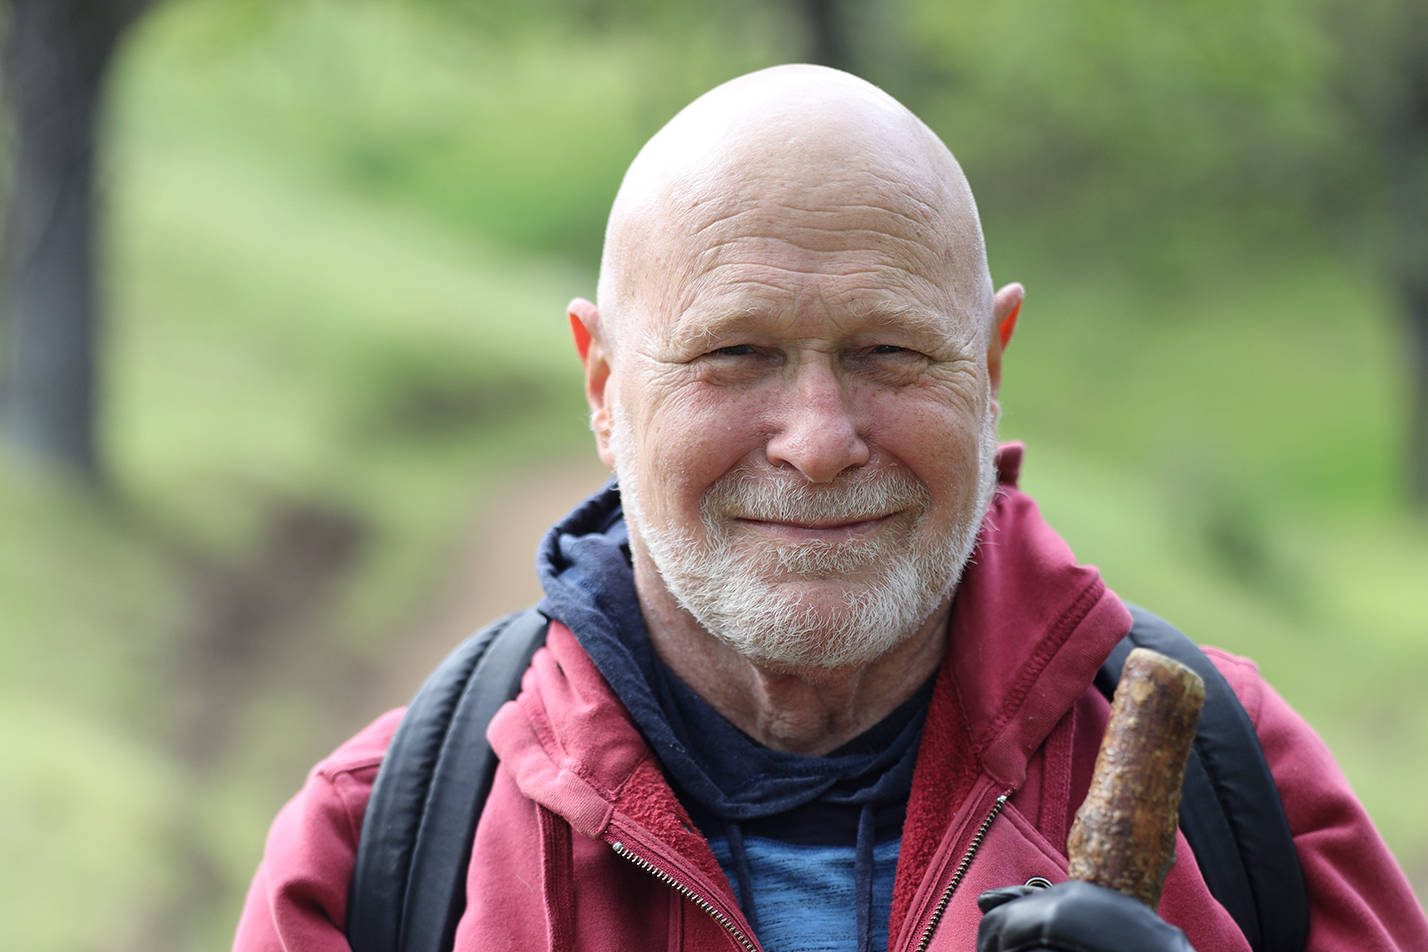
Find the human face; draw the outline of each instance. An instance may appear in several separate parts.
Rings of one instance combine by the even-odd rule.
[[[753,661],[769,665],[838,667],[867,664],[920,630],[947,600],[972,547],[992,491],[995,415],[986,363],[985,319],[962,308],[947,283],[926,276],[950,273],[946,253],[891,195],[849,204],[808,198],[851,194],[839,188],[803,190],[801,207],[748,205],[693,230],[678,273],[642,299],[639,315],[627,315],[610,381],[610,442],[638,560],[646,560],[664,589],[704,628]]]

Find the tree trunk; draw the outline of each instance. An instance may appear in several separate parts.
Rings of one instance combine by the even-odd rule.
[[[1428,510],[1428,16],[1408,6],[1397,39],[1401,71],[1386,141],[1395,221],[1393,262],[1407,326],[1410,393],[1407,484],[1411,503],[1420,510]]]
[[[105,75],[120,35],[147,4],[131,0],[8,0],[10,21],[3,66],[6,89],[14,112],[15,166],[4,216],[5,252],[0,267],[0,308],[7,334],[0,385],[0,439],[10,448],[97,479],[101,471],[96,439],[96,377],[100,299],[97,289],[95,174],[96,139]]]
[[[1409,352],[1411,381],[1410,429],[1408,455],[1408,479],[1409,497],[1413,507],[1421,511],[1428,511],[1428,282],[1421,275],[1416,287],[1404,287],[1410,338]],[[1428,252],[1422,267],[1428,270]]]
[[[843,14],[839,0],[798,0],[808,38],[809,62],[821,65],[845,70],[849,69],[848,45]]]

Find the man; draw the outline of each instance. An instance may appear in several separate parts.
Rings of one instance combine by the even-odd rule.
[[[659,131],[633,162],[611,210],[596,305],[579,299],[570,307],[599,453],[618,477],[548,535],[538,560],[552,626],[517,699],[500,710],[487,735],[502,763],[475,834],[457,949],[973,949],[1029,949],[1248,950],[1235,922],[1212,898],[1183,840],[1158,913],[1086,883],[988,894],[986,890],[1065,877],[1066,829],[1085,791],[1109,705],[1090,682],[1131,620],[1094,570],[1080,566],[1015,485],[1021,450],[995,446],[1001,363],[1024,293],[1015,283],[993,293],[973,197],[953,157],[929,129],[885,93],[844,73],[786,66],[735,79],[700,98]],[[1213,654],[1254,720],[1279,784],[1310,892],[1312,950],[1428,949],[1428,926],[1405,881],[1322,745],[1244,660]],[[276,821],[239,928],[236,949],[341,949],[351,863],[370,786],[398,717],[394,711],[335,752]]]

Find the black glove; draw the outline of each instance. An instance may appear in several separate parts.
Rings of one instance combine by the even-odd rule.
[[[984,914],[978,932],[976,952],[1194,952],[1183,932],[1160,919],[1153,911],[1139,901],[1110,889],[1079,881],[1070,881],[1047,888],[1017,886],[987,891],[978,896],[978,905]]]

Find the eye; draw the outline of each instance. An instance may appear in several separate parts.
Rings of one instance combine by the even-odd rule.
[[[782,363],[783,355],[778,348],[752,343],[712,347],[691,363],[702,375],[706,382],[719,385],[744,385],[758,380]]]
[[[753,355],[755,351],[751,345],[732,345],[715,349],[710,353],[714,356],[731,357],[740,357]]]
[[[848,354],[845,358],[848,367],[857,369],[875,379],[891,384],[912,383],[925,371],[931,360],[924,352],[911,348],[892,344],[870,344]]]
[[[885,360],[890,358],[896,361],[915,360],[926,360],[926,355],[922,352],[912,348],[896,345],[883,344],[869,346],[860,353],[865,358],[879,358]]]

